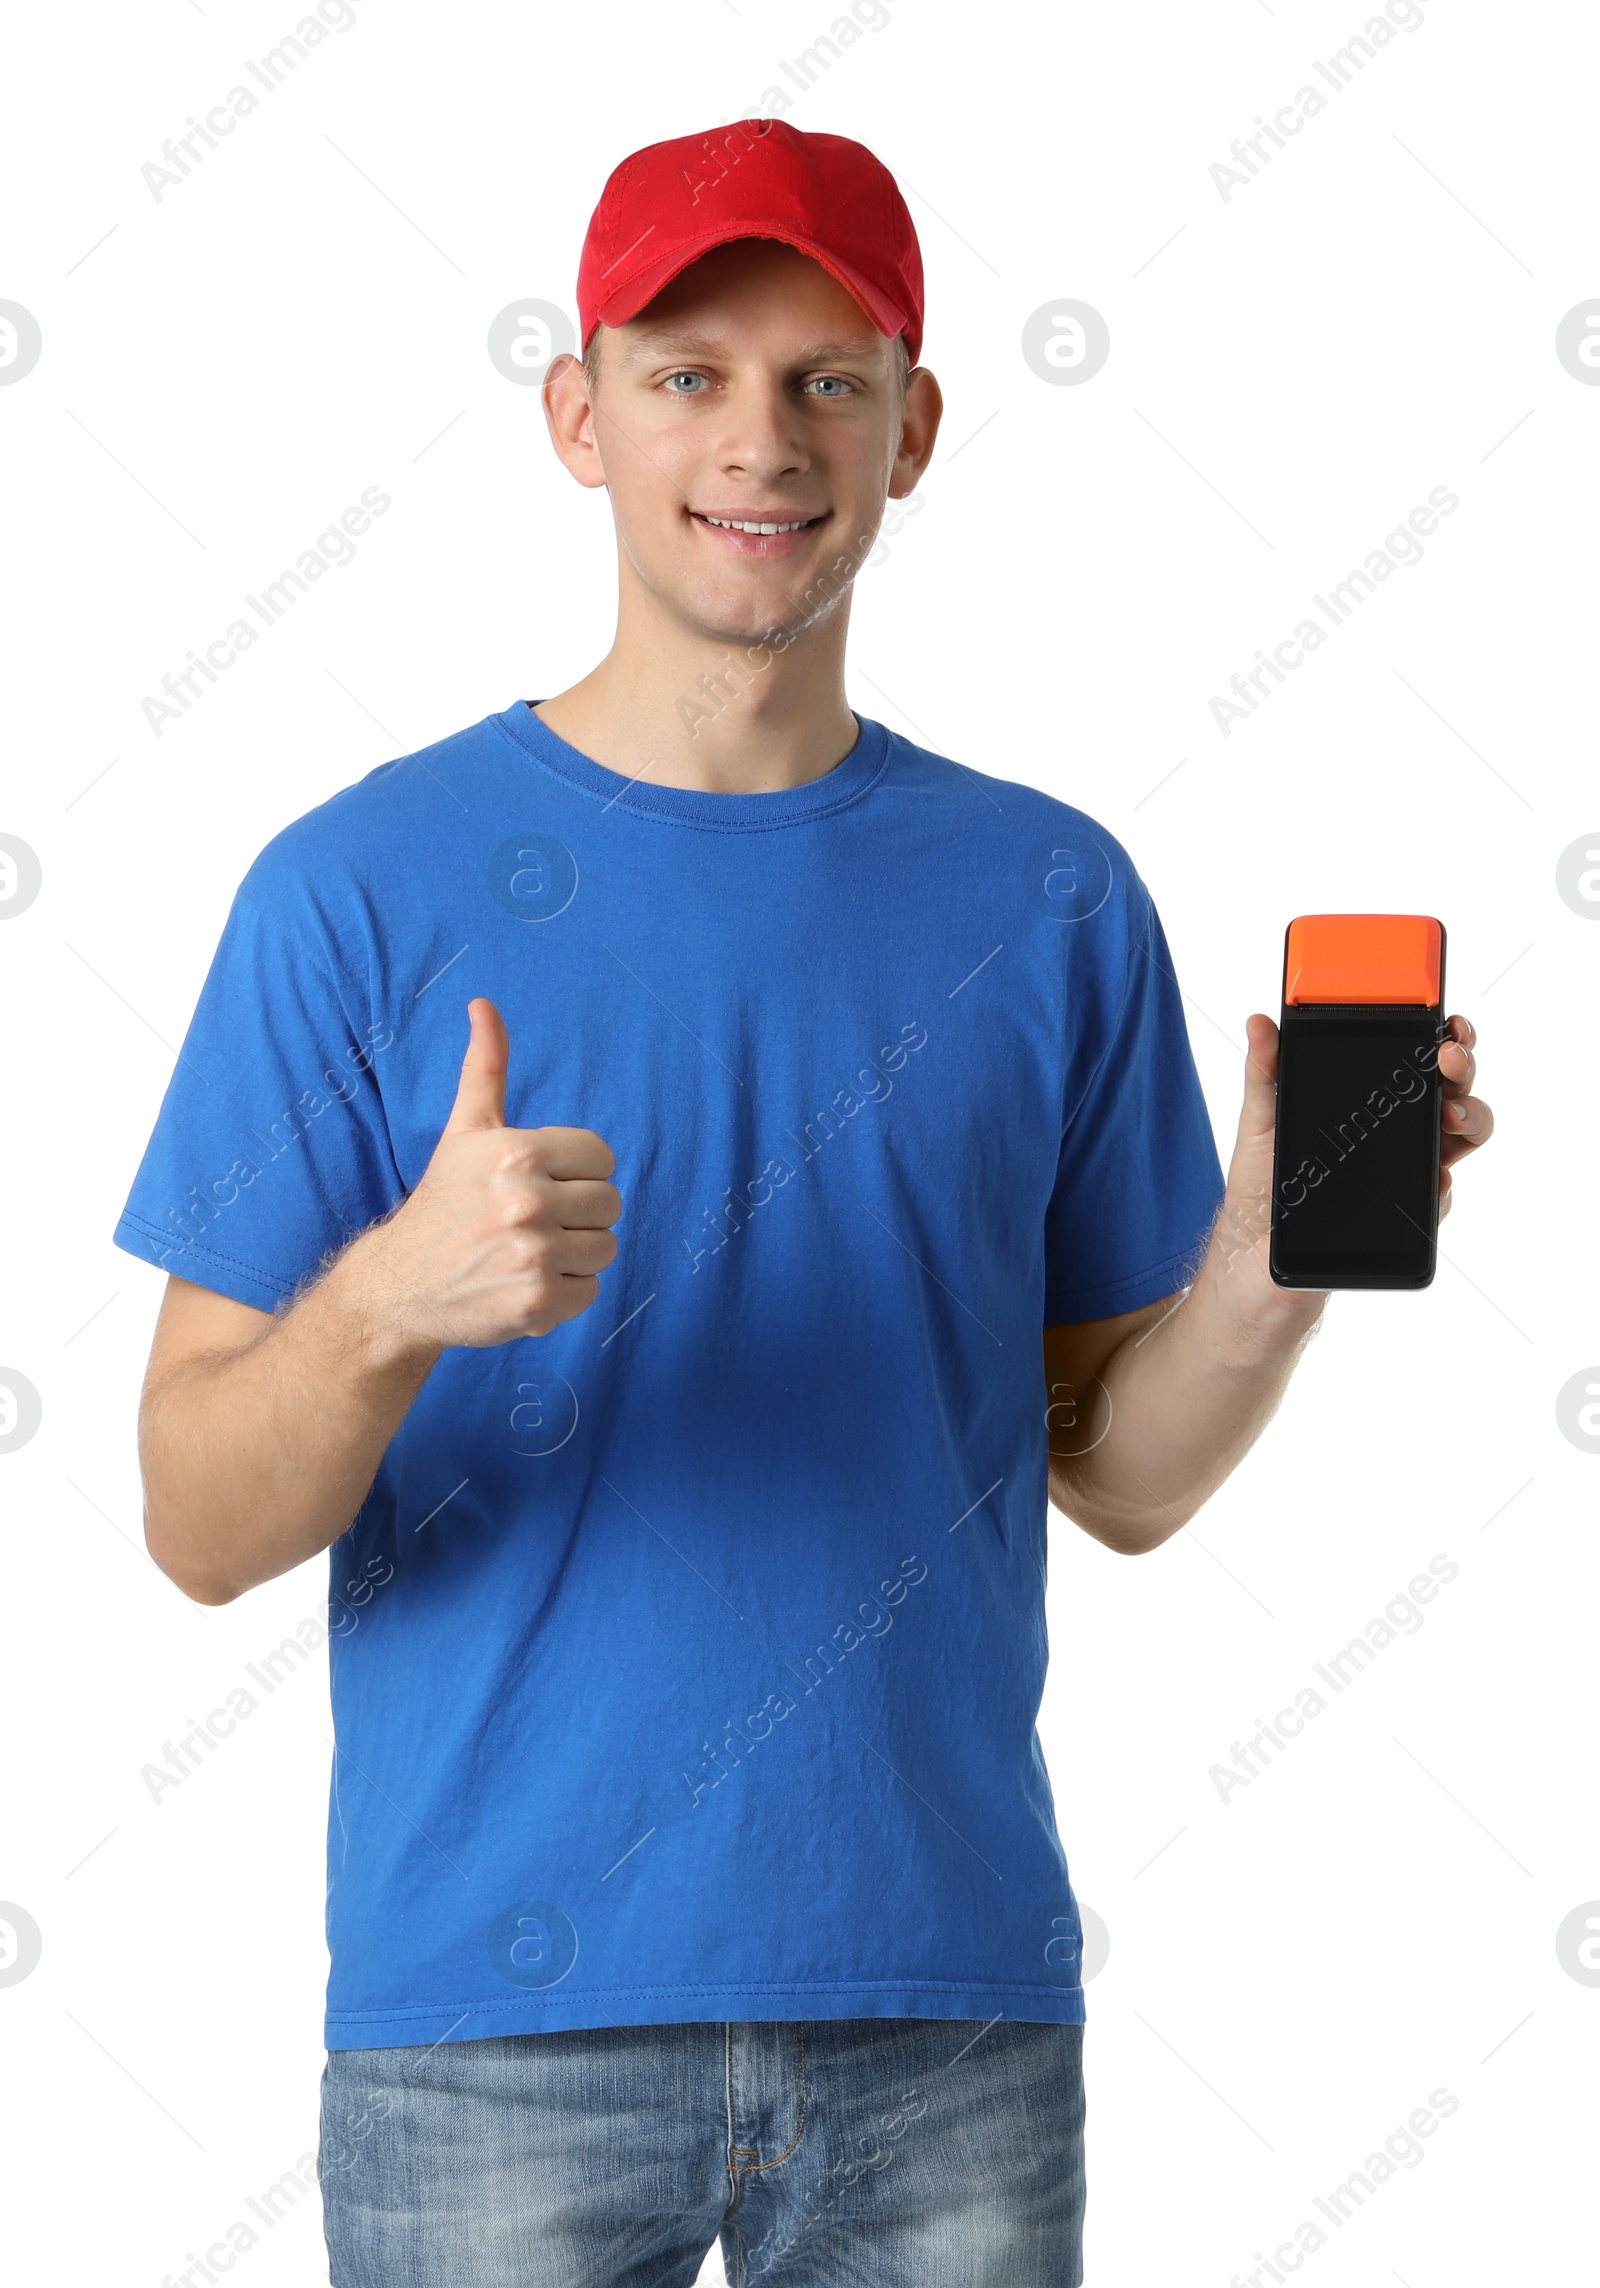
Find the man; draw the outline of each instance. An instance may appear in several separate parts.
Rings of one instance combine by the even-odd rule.
[[[1125,850],[1091,819],[1019,781],[967,771],[851,714],[843,676],[851,587],[889,500],[909,496],[932,458],[942,407],[919,352],[923,282],[913,226],[891,177],[859,144],[757,121],[634,154],[606,184],[579,271],[584,360],[556,359],[544,386],[551,439],[575,479],[610,493],[621,587],[615,644],[591,675],[370,773],[274,837],[244,878],[116,1238],[169,1270],[140,1420],[150,1551],[191,1598],[219,1604],[329,1548],[333,1710],[322,2178],[335,2287],[689,2284],[718,2233],[732,2281],[1070,2288],[1082,2278],[1081,1928],[1034,1729],[1043,1681],[1047,1498],[1114,1550],[1151,1550],[1191,1518],[1267,1423],[1326,1297],[1276,1288],[1264,1264],[1277,1034],[1256,1015],[1226,1197],[1159,918]],[[1485,1140],[1466,1020],[1444,1052],[1449,1158]]]

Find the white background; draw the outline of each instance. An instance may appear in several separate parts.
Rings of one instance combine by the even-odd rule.
[[[1597,390],[1557,361],[1557,322],[1599,289],[1591,15],[1435,0],[1338,95],[1311,71],[1363,26],[1362,0],[1024,11],[898,0],[801,95],[777,68],[827,31],[834,0],[552,10],[371,0],[178,187],[153,200],[139,169],[295,25],[292,0],[104,2],[10,17],[0,291],[39,320],[44,355],[1,399],[4,779],[0,826],[38,852],[44,889],[0,934],[9,1090],[0,1360],[41,1391],[43,1428],[1,1463],[7,1628],[0,1887],[43,1931],[39,1968],[0,1993],[8,2257],[19,2277],[158,2288],[316,2142],[327,1707],[320,1667],[285,1685],[183,1789],[153,1805],[139,1770],[320,1600],[321,1561],[221,1610],[189,1605],[142,1553],[134,1410],[161,1281],[109,1243],[236,881],[276,828],[382,761],[575,678],[609,640],[613,582],[606,505],[558,471],[537,406],[485,354],[490,319],[522,295],[570,307],[581,231],[610,165],[632,148],[792,98],[791,121],[867,140],[905,184],[928,265],[927,348],[949,410],[921,509],[858,586],[852,703],[976,768],[1029,780],[1089,810],[1130,845],[1167,925],[1219,1142],[1232,1142],[1247,1013],[1276,1010],[1283,924],[1302,910],[1427,910],[1449,927],[1449,1005],[1473,1016],[1498,1137],[1461,1175],[1430,1291],[1335,1298],[1276,1422],[1190,1531],[1130,1562],[1052,1519],[1052,1673],[1042,1725],[1075,1887],[1110,1929],[1110,1958],[1088,1989],[1090,2288],[1227,2288],[1442,2084],[1460,2108],[1305,2268],[1319,2288],[1575,2279],[1592,2266],[1599,1992],[1562,1968],[1556,1927],[1600,1888],[1593,1791],[1597,1461],[1560,1434],[1556,1392],[1595,1361],[1595,922],[1556,894],[1560,853],[1600,829],[1593,680]],[[393,496],[350,567],[331,574],[159,740],[140,704],[371,484]],[[1266,1774],[1222,1803],[1208,1770],[1441,1551],[1460,1574]],[[1441,484],[1460,508],[1248,721],[1221,735],[1209,705]],[[1091,383],[1051,386],[1021,356],[1024,321],[1062,295],[1104,314],[1112,355]],[[325,2279],[314,2196],[241,2262],[249,2288]],[[1225,201],[1209,169],[1307,84],[1328,106]]]

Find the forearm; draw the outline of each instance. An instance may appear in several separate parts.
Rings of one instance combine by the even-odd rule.
[[[1155,1326],[1119,1345],[1104,1367],[1076,1454],[1051,1456],[1050,1497],[1095,1536],[1125,1554],[1151,1550],[1190,1521],[1249,1451],[1275,1413],[1306,1343],[1318,1325],[1326,1296],[1273,1287],[1256,1252],[1229,1247],[1220,1225],[1189,1293]]]
[[[192,1355],[152,1371],[142,1397],[139,1428],[147,1543],[156,1562],[188,1595],[203,1603],[222,1603],[325,1550],[346,1529],[366,1497],[384,1452],[442,1347],[402,1335],[380,1225],[351,1244],[324,1275],[256,1339],[237,1349]]]

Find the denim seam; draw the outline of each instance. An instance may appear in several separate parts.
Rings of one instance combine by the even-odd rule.
[[[795,2021],[795,2029],[797,2074],[799,2089],[799,2108],[796,2132],[788,2147],[771,2161],[763,2163],[758,2161],[751,2173],[778,2166],[792,2154],[798,2145],[804,2132],[808,2101],[808,2095],[805,2066],[804,2021]]]
[[[738,2173],[733,2166],[734,2113],[732,2087],[732,2024],[724,2021],[724,2056],[725,2108],[727,2128],[728,2169],[734,2190],[734,2200],[736,2204],[742,2190]]]

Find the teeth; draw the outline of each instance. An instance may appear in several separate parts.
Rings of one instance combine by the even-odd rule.
[[[707,516],[703,520],[721,529],[729,529],[755,535],[772,535],[801,529],[810,519],[801,519],[784,522],[759,522],[723,519]]]

